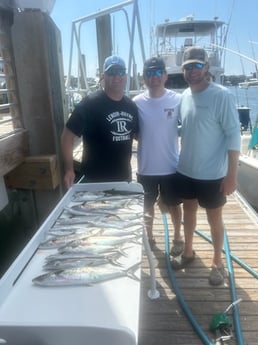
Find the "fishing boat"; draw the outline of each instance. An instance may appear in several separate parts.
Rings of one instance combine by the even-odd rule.
[[[239,88],[243,88],[246,89],[250,87],[257,87],[258,85],[258,79],[256,78],[250,78],[250,79],[245,81],[238,84]]]
[[[217,17],[211,20],[195,20],[193,16],[191,15],[177,21],[166,21],[156,26],[153,30],[153,35],[151,51],[153,55],[161,56],[165,62],[168,75],[167,88],[182,89],[187,87],[181,68],[183,55],[184,51],[189,47],[195,45],[202,46],[208,53],[211,77],[215,81],[220,83],[224,70],[222,65],[224,50],[223,48],[226,42],[227,30],[223,21],[219,21]]]
[[[238,190],[251,206],[258,210],[258,152],[258,126],[256,125],[252,130],[252,134],[246,132],[242,133],[241,138],[241,152],[239,160],[237,182],[238,186]]]

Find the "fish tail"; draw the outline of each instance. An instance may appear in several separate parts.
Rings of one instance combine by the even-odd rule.
[[[120,255],[115,258],[109,258],[108,260],[112,265],[117,266],[121,266],[119,267],[124,266],[122,264],[117,261],[117,257],[118,259]]]
[[[137,275],[136,277],[135,271],[140,267],[141,263],[142,262],[139,262],[130,267],[126,270],[127,276],[132,279],[138,281],[140,281],[140,279]]]

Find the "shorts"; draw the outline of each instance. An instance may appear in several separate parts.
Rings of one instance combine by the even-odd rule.
[[[220,207],[224,205],[227,200],[223,193],[220,190],[221,183],[223,179],[209,180],[203,180],[193,179],[187,176],[183,175],[179,173],[176,173],[175,180],[176,180],[175,187],[175,193],[178,198],[187,199],[197,199],[200,206],[204,208],[211,209]]]
[[[144,208],[147,209],[153,207],[159,195],[161,196],[163,203],[167,206],[177,206],[182,202],[180,198],[175,197],[174,184],[175,174],[157,176],[157,175],[151,176],[153,175],[143,175],[137,174],[137,182],[143,185],[144,193]]]

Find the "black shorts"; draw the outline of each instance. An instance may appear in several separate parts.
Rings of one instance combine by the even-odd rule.
[[[157,197],[160,195],[162,199],[162,202],[168,206],[175,206],[181,204],[181,199],[175,197],[174,184],[175,174],[155,176],[149,175],[143,175],[137,174],[137,181],[143,186],[144,192],[144,207],[149,208],[153,206],[157,200]]]
[[[197,199],[200,206],[204,208],[210,209],[217,208],[223,206],[226,202],[226,198],[220,190],[222,179],[210,180],[203,180],[193,179],[179,173],[176,173],[175,180],[176,180],[175,187],[175,192],[178,198],[187,199]]]

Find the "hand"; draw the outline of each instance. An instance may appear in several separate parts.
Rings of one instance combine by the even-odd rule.
[[[237,181],[236,176],[231,176],[227,175],[227,177],[226,175],[222,181],[221,186],[221,191],[223,192],[224,196],[226,196],[232,194],[235,190],[236,192],[237,186]]]
[[[68,170],[65,174],[64,179],[64,183],[66,188],[68,189],[74,184],[75,174],[73,170]]]

